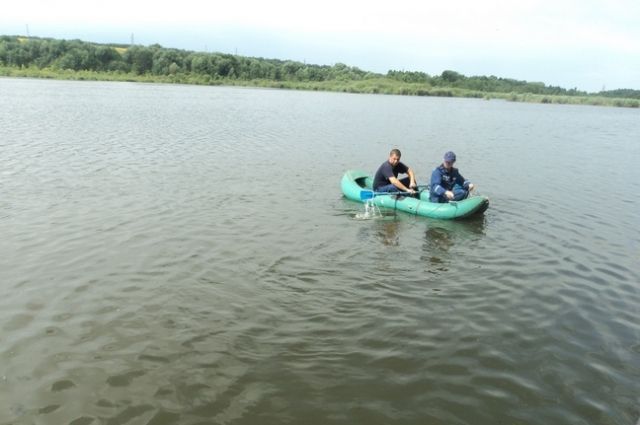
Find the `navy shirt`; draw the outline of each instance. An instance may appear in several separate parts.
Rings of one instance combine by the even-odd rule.
[[[408,173],[408,167],[400,161],[394,168],[387,160],[379,168],[374,176],[373,187],[374,191],[379,187],[391,184],[390,179],[392,177],[397,177],[399,173]]]

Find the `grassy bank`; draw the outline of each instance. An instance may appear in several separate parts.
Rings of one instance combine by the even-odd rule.
[[[156,83],[258,87],[300,90],[323,91],[369,94],[384,94],[418,96],[459,97],[488,99],[499,99],[517,102],[608,106],[640,108],[640,99],[618,98],[588,95],[558,95],[523,93],[504,93],[480,91],[451,87],[433,87],[426,83],[409,83],[376,76],[359,80],[301,81],[279,81],[263,79],[212,78],[208,75],[189,73],[178,73],[167,75],[161,75],[128,73],[117,71],[93,71],[30,67],[14,67],[0,66],[0,76],[10,77],[39,78],[65,80],[109,81]]]

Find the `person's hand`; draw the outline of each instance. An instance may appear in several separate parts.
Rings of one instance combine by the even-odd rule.
[[[468,186],[468,191],[470,192],[474,190],[475,189],[475,185],[471,183]]]
[[[453,192],[451,191],[447,191],[446,190],[445,195],[449,200],[453,200],[455,196]]]
[[[417,189],[417,184],[415,182],[411,182],[409,186],[410,189],[415,189],[413,190]]]

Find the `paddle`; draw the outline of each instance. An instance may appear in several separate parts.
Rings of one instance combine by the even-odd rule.
[[[360,191],[360,198],[362,201],[372,199],[376,196],[387,195],[391,195],[408,196],[412,194],[408,192],[399,192],[401,191],[393,192],[377,192],[366,190]],[[456,207],[459,201],[454,201],[453,200],[446,202]],[[447,203],[443,203],[440,205],[444,205]]]
[[[399,191],[395,192],[377,192],[366,190],[364,190],[360,192],[360,199],[362,200],[366,200],[374,198],[375,196],[388,195],[410,196],[412,194],[409,192],[403,192]]]

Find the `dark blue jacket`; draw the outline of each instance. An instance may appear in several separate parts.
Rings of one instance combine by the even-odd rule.
[[[451,168],[451,171],[447,171],[443,164],[439,165],[432,173],[430,184],[430,200],[433,202],[440,202],[445,201],[444,193],[447,191],[453,191],[454,186],[458,185],[467,190],[470,183],[470,181],[464,179],[464,177],[459,172],[457,168]]]

